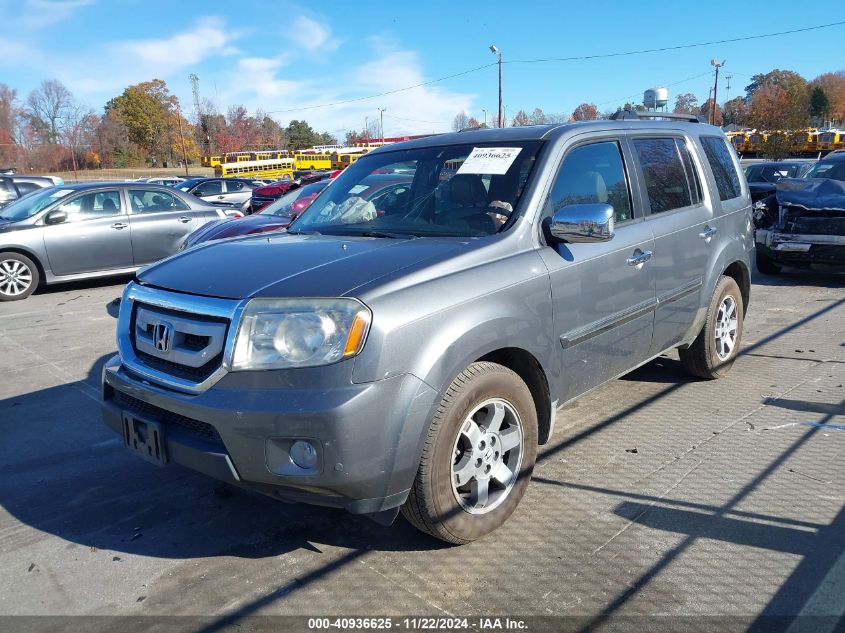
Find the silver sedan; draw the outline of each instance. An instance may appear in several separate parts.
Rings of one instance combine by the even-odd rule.
[[[228,217],[227,209],[207,203],[195,197],[170,188],[144,183],[85,183],[59,186],[38,190],[3,208],[0,214],[0,302],[27,298],[40,284],[46,284],[127,273],[176,253],[186,236],[207,222]]]

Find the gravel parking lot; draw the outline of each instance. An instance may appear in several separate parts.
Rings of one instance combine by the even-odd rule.
[[[390,529],[334,510],[284,504],[222,485],[176,466],[159,469],[129,454],[99,419],[99,381],[102,364],[115,350],[112,300],[121,293],[122,283],[59,286],[0,309],[0,615],[212,615],[211,624],[262,614],[376,615],[579,615],[578,627],[602,622],[605,616],[739,616],[742,629],[771,615],[786,629],[795,615],[843,616],[845,599],[845,276],[834,274],[793,272],[776,277],[756,275],[741,354],[729,379],[709,383],[686,379],[675,357],[662,358],[560,411],[551,444],[542,447],[533,483],[516,515],[494,535],[464,547],[447,547],[416,532],[400,518]],[[817,620],[812,630],[833,630],[835,619]]]

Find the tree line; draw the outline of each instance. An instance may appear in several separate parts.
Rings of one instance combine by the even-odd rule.
[[[790,130],[841,124],[845,119],[845,71],[827,72],[809,81],[794,71],[776,69],[770,72],[753,75],[750,84],[743,89],[745,94],[715,105],[715,124],[771,130]],[[594,103],[585,102],[576,107],[571,114],[545,114],[541,108],[535,108],[530,114],[520,109],[508,123],[514,126],[602,119],[611,116],[616,110],[601,112]],[[712,96],[700,105],[695,93],[678,94],[672,112],[709,116],[714,106]],[[469,128],[498,127],[498,117],[494,116],[488,125],[462,111],[454,117],[452,128],[456,131]],[[618,108],[632,110],[644,110],[644,105],[627,102]]]
[[[302,149],[310,146],[337,143],[336,137],[326,132],[318,133],[305,121],[294,120],[284,127],[261,110],[251,114],[241,105],[229,107],[225,114],[219,112],[212,101],[205,99],[193,122],[187,119],[176,96],[172,94],[164,81],[157,79],[129,86],[120,94],[109,100],[99,114],[82,104],[59,80],[45,80],[24,99],[6,84],[0,83],[0,168],[13,167],[27,171],[34,169],[47,171],[150,166],[177,166],[186,158],[189,164],[198,162],[202,154],[278,148]]]

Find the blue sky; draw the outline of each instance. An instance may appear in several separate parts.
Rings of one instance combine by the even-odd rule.
[[[365,117],[378,117],[378,107],[386,108],[384,123],[387,135],[448,130],[455,113],[462,109],[479,118],[496,110],[497,76],[495,67],[384,97],[307,110],[293,109],[361,97],[405,87],[495,62],[487,46],[496,43],[507,61],[598,54],[710,41],[786,30],[844,20],[845,15],[798,11],[794,2],[674,3],[639,0],[635,2],[483,2],[312,2],[307,4],[279,1],[198,2],[191,0],[0,0],[0,82],[10,84],[23,99],[42,79],[59,78],[83,102],[97,111],[127,85],[154,78],[165,79],[189,116],[193,110],[188,74],[199,75],[201,92],[223,111],[235,103],[268,111],[284,126],[291,118],[307,119],[315,128],[341,135],[348,129],[363,127]],[[582,101],[598,103],[602,111],[641,97],[644,88],[667,85],[671,101],[680,92],[693,92],[704,102],[713,79],[709,59],[728,60],[721,76],[732,75],[729,95],[720,77],[719,99],[740,94],[752,74],[779,68],[793,69],[808,78],[845,67],[841,44],[845,39],[845,26],[763,40],[698,47],[686,50],[582,61],[504,65],[504,101],[509,119],[520,109],[543,108],[546,112],[569,113]]]

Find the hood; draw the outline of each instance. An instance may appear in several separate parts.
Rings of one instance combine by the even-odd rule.
[[[800,179],[790,178],[777,181],[777,199],[779,204],[783,206],[795,207],[809,211],[838,211],[845,212],[845,182],[831,179],[819,178]]]
[[[232,218],[211,222],[198,229],[186,240],[187,245],[191,246],[208,241],[284,229],[289,225],[292,220],[289,216],[263,215],[258,214],[238,219]]]
[[[155,264],[139,273],[138,279],[142,284],[199,295],[233,299],[252,297],[341,297],[361,285],[395,272],[427,261],[445,259],[467,248],[466,242],[445,238],[390,239],[307,235],[294,235],[283,233],[210,243]]]

